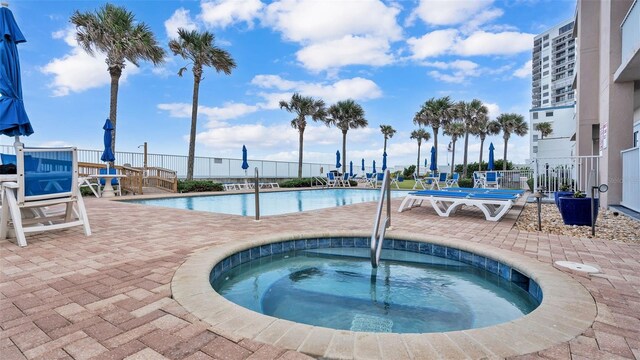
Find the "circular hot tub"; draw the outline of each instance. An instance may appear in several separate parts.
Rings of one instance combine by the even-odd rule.
[[[382,262],[376,271],[372,270],[367,256],[369,249],[368,237],[362,233],[314,234],[260,237],[203,250],[190,257],[175,273],[171,286],[173,297],[188,311],[211,325],[213,331],[235,341],[247,338],[320,357],[333,358],[353,358],[372,356],[368,351],[376,351],[377,357],[394,356],[387,351],[408,351],[412,356],[426,358],[445,354],[458,357],[506,357],[539,351],[569,340],[585,331],[595,319],[596,306],[588,291],[576,281],[549,265],[523,255],[479,244],[395,231],[384,242]]]
[[[370,261],[370,239],[358,237],[324,237],[278,242],[259,246],[231,255],[214,266],[210,274],[211,283],[216,292],[238,305],[262,314],[306,324],[336,329],[365,332],[420,333],[452,331],[485,327],[513,320],[532,312],[542,300],[542,292],[534,280],[510,267],[493,259],[450,247],[398,239],[388,239],[384,247],[379,268],[372,269]]]

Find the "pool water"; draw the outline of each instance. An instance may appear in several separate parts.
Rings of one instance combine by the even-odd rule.
[[[344,330],[374,332],[415,333],[442,332],[484,327],[512,320],[527,314],[538,306],[538,302],[517,285],[479,268],[457,261],[423,254],[384,249],[379,269],[372,270],[369,257],[369,249],[355,248],[324,248],[322,249],[300,250],[260,258],[237,266],[226,272],[212,283],[213,288],[228,300],[259,313],[306,324]]]
[[[304,190],[260,193],[260,216],[277,215],[348,205],[365,202],[375,201],[379,200],[380,190],[370,189],[320,189],[316,190]],[[127,200],[126,202],[183,209],[221,213],[246,216],[255,216],[255,198],[253,193],[242,194],[207,196],[185,197],[142,200]],[[407,191],[391,191],[391,197],[405,196]]]

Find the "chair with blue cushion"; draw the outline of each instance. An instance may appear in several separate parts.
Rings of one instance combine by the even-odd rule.
[[[61,229],[77,226],[83,226],[85,235],[91,235],[89,223],[82,197],[79,192],[77,152],[76,148],[24,148],[20,143],[16,148],[16,162],[17,168],[16,181],[2,182],[2,193],[4,200],[0,220],[0,239],[6,239],[10,230],[14,231],[18,246],[27,246],[25,234],[29,233]],[[64,211],[55,213],[51,211],[50,207],[55,205],[64,205]]]
[[[452,178],[445,181],[446,188],[447,187],[459,187],[458,183],[459,177],[459,173],[453,173]]]
[[[399,173],[397,173],[396,176],[393,177],[391,181],[391,185],[395,185],[397,189],[400,189],[399,183],[403,182],[404,181],[404,177]]]
[[[119,178],[114,178],[111,180],[111,184],[114,189],[114,192],[121,196],[121,187],[120,183]],[[116,175],[117,173],[117,169],[115,168],[109,167],[107,173],[107,168],[101,168],[99,169],[99,173],[100,175],[107,174],[111,174]],[[99,178],[99,182],[101,189],[105,186],[106,182],[107,181],[103,178]]]
[[[499,188],[499,179],[498,175],[496,171],[487,171],[485,177],[485,182],[484,180],[485,187],[492,187]]]

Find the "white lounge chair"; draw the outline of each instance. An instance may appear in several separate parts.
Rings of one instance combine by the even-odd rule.
[[[445,187],[449,188],[450,187],[459,187],[458,183],[459,177],[459,173],[453,173],[452,178],[450,179],[445,180]]]
[[[487,187],[491,187],[498,188],[500,187],[499,182],[499,177],[497,172],[495,171],[487,171],[485,175],[484,186]]]
[[[435,190],[424,190],[410,193],[406,196],[399,207],[398,212],[402,212],[412,208],[421,206],[425,200],[429,202],[439,216],[447,217],[454,213],[462,206],[474,206],[480,209],[483,213],[487,221],[498,221],[509,211],[518,198],[518,194],[498,193],[482,193],[474,192]]]
[[[365,179],[366,183],[365,185],[370,187],[375,188],[376,178],[376,173],[366,173],[366,177]]]
[[[393,177],[391,181],[391,185],[395,185],[397,189],[400,189],[399,183],[403,182],[404,181],[404,177],[402,175],[398,174],[397,175]]]
[[[327,186],[330,187],[334,187],[338,185],[339,181],[336,177],[335,173],[331,172],[328,172],[327,175]]]
[[[3,205],[0,220],[0,239],[7,239],[11,226],[17,240],[17,244],[23,247],[27,245],[25,233],[62,229],[77,226],[83,226],[85,235],[91,235],[90,225],[79,189],[77,154],[76,148],[26,148],[19,144],[16,148],[17,164],[17,182],[2,182]],[[50,207],[55,205],[65,205],[65,211],[61,213],[52,213]],[[38,160],[37,164],[25,162],[28,157]]]

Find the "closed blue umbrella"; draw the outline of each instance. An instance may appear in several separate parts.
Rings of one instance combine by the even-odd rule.
[[[376,163],[374,159],[373,162],[373,173],[374,173],[378,172],[376,170]]]
[[[104,132],[104,150],[101,157],[101,161],[109,163],[115,161],[115,157],[112,148],[112,135],[113,127],[110,119],[106,119],[105,125],[103,126]]]
[[[425,156],[424,163],[424,167],[427,168],[428,164],[427,159]]]
[[[495,150],[493,143],[490,143],[489,150],[488,171],[489,170],[494,170],[495,166],[494,161],[494,148]]]
[[[435,172],[436,170],[437,172],[437,166],[436,151],[435,146],[432,146],[431,151],[431,161],[430,170]]]
[[[26,41],[15,20],[11,11],[5,7],[0,7],[0,95],[0,133],[9,136],[19,136],[23,135],[27,136],[34,133],[24,107],[22,93],[19,58],[16,44]]]
[[[362,159],[361,165],[361,169],[364,173],[365,169],[365,161],[366,160]]]
[[[352,176],[353,176],[353,161],[350,161],[349,171],[349,175]]]
[[[383,154],[382,171],[384,172],[387,168],[387,154],[385,151]]]
[[[249,165],[247,161],[247,150],[245,145],[243,145],[242,150],[242,169],[246,171],[249,167]]]
[[[336,154],[336,168],[338,169],[342,166],[340,162],[340,151],[337,151]]]

